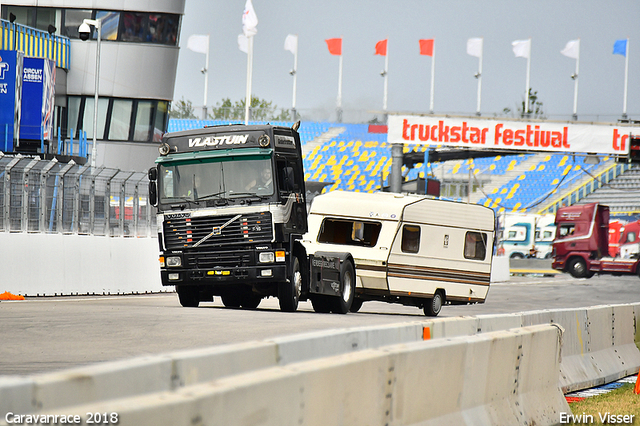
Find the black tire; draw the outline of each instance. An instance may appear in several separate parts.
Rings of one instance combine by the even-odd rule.
[[[225,307],[230,308],[237,308],[241,307],[242,299],[239,295],[231,293],[232,294],[226,294],[221,296],[222,301]]]
[[[281,311],[288,312],[293,312],[297,310],[298,305],[302,289],[302,280],[303,280],[301,267],[297,256],[293,255],[291,262],[291,272],[286,282],[278,284],[278,298]]]
[[[425,301],[424,310],[424,314],[427,316],[436,316],[440,313],[442,306],[445,302],[443,294],[441,291],[436,291],[433,297]]]
[[[571,259],[567,267],[567,271],[575,278],[581,278],[588,277],[589,272],[587,269],[586,262],[581,257],[576,257],[576,258]]]
[[[340,296],[332,298],[332,305],[333,303],[332,312],[339,314],[346,314],[350,309],[354,300],[355,290],[355,272],[353,264],[349,261],[344,261],[340,269]]]
[[[242,308],[247,309],[256,309],[261,302],[262,298],[261,296],[253,294],[247,294],[242,297],[242,301],[241,304]]]
[[[523,259],[524,257],[525,256],[520,253],[512,253],[510,256],[511,259]]]
[[[311,299],[312,307],[316,313],[327,313],[331,312],[331,301],[329,296],[315,295]]]
[[[350,312],[354,313],[359,311],[361,308],[364,302],[364,300],[360,298],[356,297],[354,297],[354,299],[352,303],[350,308]]]
[[[199,306],[200,298],[200,294],[198,287],[192,286],[176,286],[176,290],[181,306],[186,307],[191,307],[196,308]]]

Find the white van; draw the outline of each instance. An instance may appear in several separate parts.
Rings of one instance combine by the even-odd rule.
[[[361,193],[334,191],[314,198],[308,218],[309,230],[301,240],[309,255],[318,252],[350,252],[354,259],[356,270],[355,297],[351,307],[352,312],[358,311],[364,301],[375,300],[424,308],[425,315],[434,316],[439,313],[443,304],[460,304],[483,303],[488,293],[495,232],[495,218],[493,210],[480,205],[438,200],[424,196],[387,193]]]

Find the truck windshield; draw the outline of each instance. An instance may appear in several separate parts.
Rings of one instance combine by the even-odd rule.
[[[269,157],[246,157],[239,160],[229,161],[221,161],[217,159],[178,162],[158,165],[159,203],[173,203],[181,201],[191,201],[195,202],[213,199],[231,199],[251,196],[264,197],[271,196],[274,192],[272,166]]]

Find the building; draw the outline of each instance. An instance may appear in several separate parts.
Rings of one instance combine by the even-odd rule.
[[[30,45],[30,34],[42,33],[69,39],[69,63],[62,66],[58,65],[56,70],[54,136],[66,140],[72,137],[77,140],[82,129],[90,142],[93,134],[95,81],[96,75],[97,31],[93,31],[88,41],[81,41],[78,30],[84,19],[101,20],[101,27],[99,87],[96,166],[142,171],[148,168],[157,156],[157,143],[167,128],[170,104],[173,97],[178,59],[180,26],[186,0],[110,0],[96,0],[89,2],[78,0],[2,0],[1,15],[4,30],[0,34],[0,49],[26,51]],[[47,52],[33,56],[53,58]]]

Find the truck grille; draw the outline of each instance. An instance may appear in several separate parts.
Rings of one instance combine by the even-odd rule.
[[[218,267],[224,268],[243,267],[254,265],[253,253],[250,249],[241,248],[241,249],[210,251],[203,251],[187,253],[185,257],[186,261],[185,267],[196,269],[212,269]]]
[[[217,249],[242,244],[242,245],[268,242],[272,241],[272,233],[271,214],[267,212],[244,214],[236,218],[232,215],[205,217],[170,219],[164,221],[165,248],[169,250],[181,250],[192,248],[196,245],[197,250]]]

